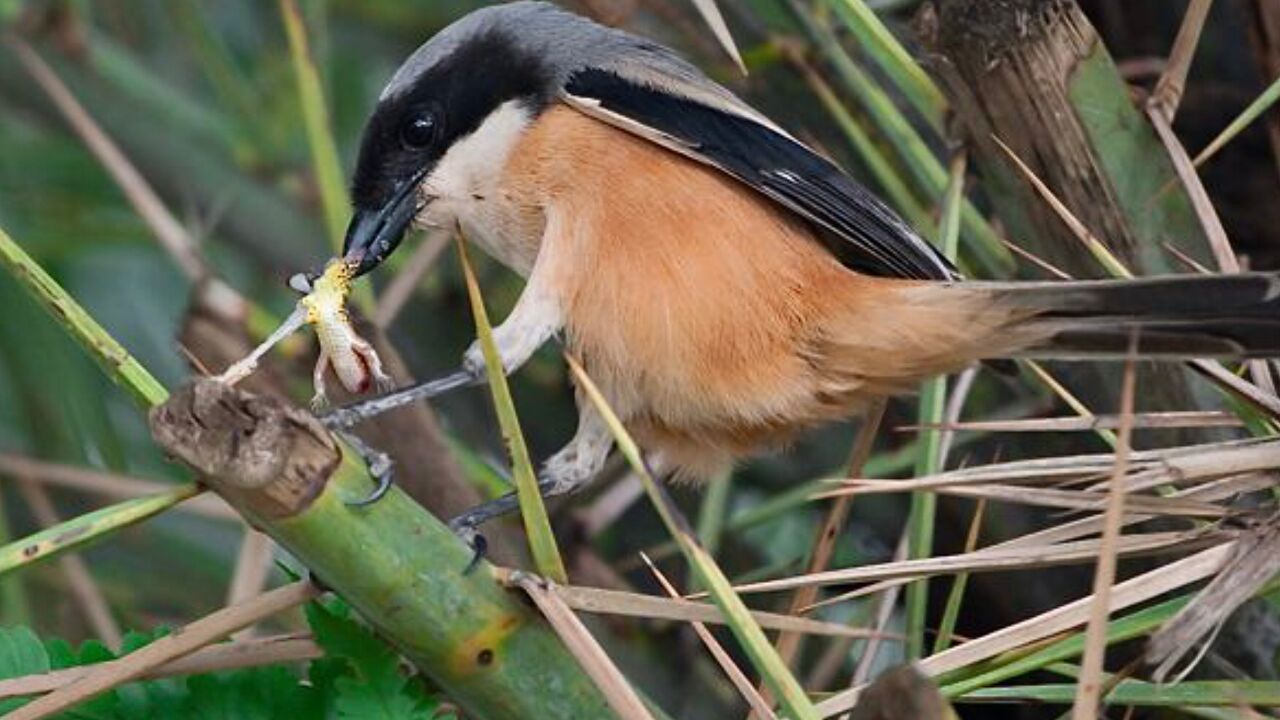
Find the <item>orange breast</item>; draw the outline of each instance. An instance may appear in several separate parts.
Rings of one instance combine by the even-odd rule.
[[[511,193],[546,209],[549,230],[540,251],[557,257],[556,287],[566,314],[568,343],[642,443],[685,471],[704,475],[745,453],[789,439],[796,430],[859,410],[871,393],[909,388],[920,368],[894,355],[900,339],[903,351],[929,342],[929,334],[957,319],[929,308],[917,329],[911,313],[895,317],[896,297],[919,283],[866,277],[846,269],[816,241],[807,225],[723,173],[563,106],[544,113],[511,158],[505,183]],[[866,352],[857,352],[863,334],[874,337]]]

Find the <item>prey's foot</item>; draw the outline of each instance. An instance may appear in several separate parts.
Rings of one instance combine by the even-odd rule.
[[[335,430],[336,434],[350,445],[364,462],[369,473],[375,482],[375,488],[369,495],[362,499],[346,502],[350,507],[364,507],[377,502],[387,493],[394,483],[393,469],[394,464],[389,455],[371,446],[353,434],[340,430]]]
[[[379,397],[338,408],[320,417],[320,421],[330,430],[344,430],[390,410],[421,400],[433,398],[458,389],[483,383],[483,377],[478,377],[464,369],[446,376],[400,389]]]

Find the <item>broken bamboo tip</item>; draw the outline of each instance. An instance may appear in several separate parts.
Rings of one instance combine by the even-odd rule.
[[[341,460],[341,451],[331,434],[311,415],[276,398],[254,395],[211,378],[197,378],[180,387],[163,403],[149,412],[149,423],[154,439],[164,450],[200,472],[206,485],[250,516],[271,519],[291,517],[305,510],[321,492]]]

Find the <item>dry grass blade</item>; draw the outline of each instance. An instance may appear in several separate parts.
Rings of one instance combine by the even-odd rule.
[[[122,475],[61,464],[45,462],[19,455],[0,453],[0,473],[29,478],[35,482],[94,493],[117,500],[129,500],[157,494],[172,489],[172,484],[142,480]],[[176,510],[221,520],[240,520],[240,516],[215,494],[203,493],[176,506]]]
[[[998,502],[1079,511],[1097,511],[1106,506],[1107,493],[1046,488],[1031,488],[1009,485],[981,484],[946,487],[934,490],[940,494]],[[1230,510],[1219,505],[1184,499],[1144,496],[1132,496],[1128,505],[1131,511],[1169,517],[1221,518],[1231,514]],[[849,489],[823,494],[818,497],[900,493],[906,491],[891,481],[864,481]]]
[[[274,542],[265,534],[246,524],[231,581],[228,588],[226,604],[233,605],[247,600],[262,593],[268,582],[274,561]],[[254,629],[251,625],[232,636],[235,641],[252,638]]]
[[[385,330],[390,326],[408,301],[426,273],[434,266],[450,242],[450,233],[443,230],[435,230],[430,232],[407,262],[392,279],[379,295],[373,318],[374,325]]]
[[[726,622],[723,614],[713,605],[685,599],[672,599],[622,591],[586,587],[553,585],[550,589],[569,607],[582,612],[660,620],[722,624]],[[852,638],[865,638],[876,636],[874,632],[841,624],[816,621],[788,615],[751,610],[750,615],[761,627],[786,632]],[[514,571],[505,571],[499,575],[499,582],[510,585],[518,574]]]
[[[1280,466],[1280,439],[1264,438],[1185,446],[1131,453],[1129,492],[1166,484],[1181,485],[1243,473],[1268,471]],[[1114,461],[1114,454],[1093,454],[1016,461],[971,467],[908,480],[895,481],[900,490],[937,490],[955,486],[991,484],[1044,485],[1105,479]],[[885,481],[862,479],[840,481],[853,486],[879,485]]]
[[[78,555],[67,555],[60,560],[60,565],[73,595],[97,637],[111,649],[119,649],[122,639],[122,633],[100,588],[93,578],[85,561]],[[43,487],[28,478],[19,478],[18,489],[42,528],[58,525],[60,521],[53,503]]]
[[[8,720],[37,720],[57,714],[112,688],[140,677],[166,663],[191,653],[255,622],[301,604],[318,596],[321,591],[309,582],[301,581],[271,591],[239,605],[223,608],[121,658],[95,666],[89,674],[7,715]]]
[[[1164,71],[1157,84],[1149,103],[1149,108],[1160,113],[1168,123],[1173,121],[1184,92],[1186,80],[1209,12],[1213,4],[1213,0],[1191,0],[1170,54]]]
[[[1275,420],[1280,420],[1280,396],[1266,391],[1234,374],[1218,363],[1205,360],[1194,360],[1189,362],[1188,366],[1212,380],[1213,382],[1258,410],[1270,416]]]
[[[814,573],[826,570],[834,553],[837,541],[846,524],[852,503],[852,496],[843,496],[834,499],[814,541],[812,555],[808,564],[807,573]],[[852,475],[861,474],[874,446],[874,442],[886,410],[887,404],[885,398],[877,398],[865,414],[847,464],[847,471]],[[800,648],[800,636],[793,633],[783,633],[777,638],[776,645],[780,657],[789,665],[793,663]],[[818,589],[815,585],[801,588],[792,596],[787,614],[795,615],[803,608],[812,605],[817,597]]]
[[[1063,385],[1039,363],[1033,360],[1023,360],[1021,365],[1031,371],[1041,383],[1047,387],[1081,417],[1088,420],[1097,416],[1080,400]],[[1105,429],[1099,429],[1094,432],[1105,442],[1113,448],[1116,444],[1115,434]]]
[[[1095,571],[1093,594],[1085,640],[1085,649],[1072,714],[1073,720],[1092,720],[1096,717],[1101,698],[1103,665],[1106,645],[1111,589],[1115,582],[1117,559],[1117,547],[1121,534],[1125,509],[1126,490],[1124,480],[1128,467],[1128,458],[1131,446],[1136,374],[1133,357],[1137,347],[1137,333],[1131,338],[1129,357],[1125,365],[1120,414],[1122,419],[1116,456],[1104,517],[1099,558]]]
[[[695,7],[712,31],[717,41],[739,69],[744,75],[749,74],[736,44],[720,10],[715,0],[692,0]]]
[[[783,709],[796,720],[811,720],[817,717],[813,704],[790,670],[778,655],[723,572],[698,541],[692,529],[663,487],[655,479],[639,448],[595,384],[576,360],[566,354],[566,359],[578,386],[599,413],[613,435],[617,446],[640,478],[657,513],[688,561],[697,580],[708,589],[716,605],[725,616],[726,622],[756,668],[769,684],[769,688],[779,700]]]
[[[1280,516],[1273,515],[1266,523],[1242,536],[1236,544],[1236,550],[1224,569],[1173,618],[1151,637],[1145,653],[1147,662],[1157,666],[1152,677],[1158,682],[1164,682],[1170,673],[1188,654],[1204,643],[1208,643],[1213,630],[1221,625],[1234,611],[1280,571]],[[1189,672],[1194,666],[1188,666],[1183,672]]]
[[[6,35],[5,39],[27,71],[50,99],[74,131],[111,176],[134,209],[188,280],[194,282],[208,275],[208,267],[196,244],[184,227],[167,208],[146,180],[114,142],[101,128],[49,66],[24,40],[12,35]]]
[[[1227,273],[1237,273],[1241,271],[1241,267],[1221,219],[1189,155],[1171,127],[1169,119],[1153,105],[1148,110],[1148,114],[1173,163],[1178,177],[1187,192],[1220,270]],[[1271,395],[1276,395],[1276,387],[1267,364],[1264,360],[1255,360],[1248,363],[1254,382],[1262,391]]]
[[[971,421],[932,425],[906,425],[894,427],[895,431],[912,431],[925,428],[966,431],[1023,433],[1032,432],[1074,432],[1119,429],[1124,418],[1116,415],[1092,415],[1071,417],[1037,418],[1018,420]],[[1169,412],[1135,413],[1130,422],[1133,429],[1163,429],[1240,427],[1244,425],[1236,415],[1221,411],[1175,411]]]
[[[512,575],[513,582],[525,591],[599,689],[614,710],[624,720],[652,720],[652,716],[631,685],[570,608],[551,589],[554,585],[547,581],[522,573]]]
[[[1087,621],[1092,597],[1086,597],[981,637],[969,641],[920,661],[920,668],[933,677],[992,658],[1002,653],[1046,639],[1077,627]],[[1138,604],[1212,576],[1221,570],[1234,552],[1234,543],[1208,549],[1116,585],[1112,589],[1109,611],[1113,613]],[[860,687],[830,697],[816,706],[824,718],[853,709],[860,692]]]
[[[851,688],[865,682],[869,678],[880,650],[881,643],[876,637],[867,643],[855,669],[851,682]],[[875,629],[880,630],[887,628],[892,618],[894,608],[901,593],[901,585],[886,589],[877,602]],[[906,559],[908,551],[908,533],[904,531],[894,555],[894,562],[900,562]]]
[[[243,641],[210,645],[185,656],[155,667],[138,678],[144,680],[314,660],[324,656],[323,650],[306,634],[287,634]],[[47,693],[81,680],[95,672],[96,666],[90,665],[70,668],[29,676],[0,680],[0,699],[26,696]]]
[[[743,585],[733,588],[740,594],[784,591],[808,585],[830,585],[893,579],[915,578],[960,572],[984,572],[1029,569],[1090,562],[1096,558],[1101,548],[1099,540],[1090,539],[1049,546],[1006,548],[986,548],[976,552],[841,569]],[[1231,540],[1233,536],[1225,531],[1198,530],[1194,531],[1146,533],[1122,536],[1117,543],[1117,552],[1123,555],[1178,552]]]
[[[1084,246],[1108,272],[1117,277],[1132,277],[1131,273],[1100,239],[1081,222],[1057,197],[1053,192],[1010,147],[997,137],[991,136],[993,140],[1014,164],[1019,171]]]
[[[695,632],[746,702],[752,714],[765,720],[778,720],[772,709],[750,681],[703,623],[693,621],[692,626]],[[643,552],[641,557],[666,593],[673,598],[679,598],[679,593],[666,577]]]

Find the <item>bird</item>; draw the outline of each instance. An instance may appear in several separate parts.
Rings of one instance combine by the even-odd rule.
[[[342,256],[364,275],[395,251],[410,226],[454,229],[526,280],[513,310],[493,332],[505,373],[516,372],[537,349],[557,337],[593,380],[657,472],[669,477],[696,480],[714,477],[745,457],[782,447],[806,429],[855,416],[878,398],[912,392],[923,380],[992,359],[1157,357],[1255,358],[1280,356],[1280,274],[1166,276],[1116,281],[971,282],[875,195],[826,158],[667,47],[537,0],[521,0],[474,10],[426,41],[395,71],[367,121],[352,178],[353,213]],[[607,424],[579,387],[577,433],[541,467],[540,487],[547,497],[581,489],[601,470],[615,442]],[[472,344],[459,373],[339,412],[334,423],[344,427],[395,404],[474,382],[485,371],[482,353]],[[464,531],[516,506],[510,496],[454,519]]]

